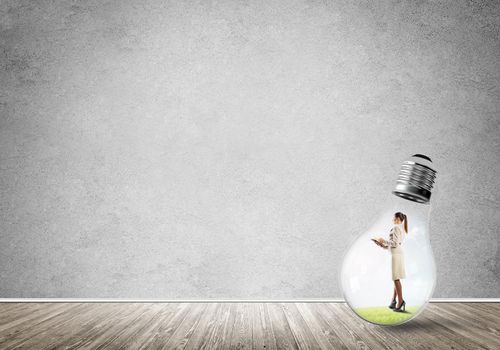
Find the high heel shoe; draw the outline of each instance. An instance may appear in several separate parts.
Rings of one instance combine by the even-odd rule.
[[[393,299],[393,300],[389,306],[387,306],[391,309],[395,309],[397,301],[396,303],[396,299]]]
[[[406,304],[404,300],[403,301],[399,308],[394,308],[393,311],[397,312],[401,312],[405,311],[405,304]]]

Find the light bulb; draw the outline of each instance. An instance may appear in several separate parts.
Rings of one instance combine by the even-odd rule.
[[[420,154],[415,154],[402,164],[394,191],[386,195],[386,206],[381,212],[378,220],[364,232],[356,238],[344,256],[340,274],[340,282],[345,300],[351,309],[361,318],[371,323],[383,325],[398,325],[411,320],[424,310],[434,290],[436,279],[436,268],[429,237],[430,199],[436,173],[430,158]],[[393,222],[397,211],[406,215],[408,232],[404,231],[404,222]],[[402,300],[399,299],[396,286],[398,278],[401,285]],[[384,246],[380,246],[370,239],[385,238]],[[396,291],[396,307],[405,302],[399,309],[390,308]]]

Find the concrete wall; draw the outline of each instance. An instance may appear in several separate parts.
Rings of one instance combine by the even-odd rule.
[[[7,1],[0,3],[0,297],[229,298],[341,298],[338,276],[342,256],[350,241],[369,226],[386,205],[384,195],[392,190],[401,162],[415,152],[431,156],[438,170],[437,191],[433,196],[431,237],[439,273],[434,297],[500,297],[499,229],[500,225],[499,4],[493,1],[146,1]]]

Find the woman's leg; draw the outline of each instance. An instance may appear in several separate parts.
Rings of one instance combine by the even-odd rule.
[[[403,299],[402,290],[402,286],[400,281],[399,279],[394,281],[396,288],[396,290],[398,298],[398,303],[396,307],[400,307],[402,303]]]
[[[396,287],[396,283],[394,280],[394,288],[392,300],[395,300],[396,299],[397,291]]]

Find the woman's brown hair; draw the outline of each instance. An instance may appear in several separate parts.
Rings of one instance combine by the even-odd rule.
[[[408,232],[408,220],[406,215],[400,212],[396,212],[395,215],[395,217],[399,219],[402,222],[404,222],[404,229],[407,234]]]

